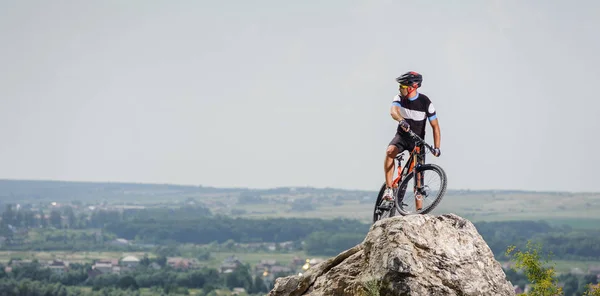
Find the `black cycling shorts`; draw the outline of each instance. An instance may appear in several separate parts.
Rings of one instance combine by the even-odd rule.
[[[404,136],[398,132],[397,132],[394,137],[390,142],[389,145],[393,145],[397,147],[399,153],[403,152],[405,150],[411,151],[414,147],[414,140],[410,139],[409,137],[404,135]]]
[[[397,147],[398,149],[398,153],[402,153],[404,150],[408,150],[410,153],[415,146],[415,143],[413,139],[406,135],[403,136],[403,135],[398,132],[396,132],[396,134],[392,140],[390,141],[389,145],[393,145]],[[425,159],[425,149],[424,145],[420,145],[420,152],[423,162]]]

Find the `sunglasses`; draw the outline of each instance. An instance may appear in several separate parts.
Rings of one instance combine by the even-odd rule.
[[[400,84],[399,83],[400,88],[405,89],[409,87],[409,86],[404,85]]]

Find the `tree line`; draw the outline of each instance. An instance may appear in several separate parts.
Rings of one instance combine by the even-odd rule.
[[[235,218],[224,216],[217,216],[183,220],[172,219],[160,220],[152,218],[110,223],[106,225],[105,230],[127,239],[134,239],[149,243],[155,243],[173,241],[181,243],[207,244],[213,242],[222,243],[229,240],[242,243],[263,242],[280,242],[302,240],[314,232],[341,233],[350,233],[364,237],[369,229],[369,225],[350,219],[334,219],[330,220],[295,218],[277,218],[261,219]]]
[[[136,209],[122,211],[96,210],[89,214],[89,218],[84,218],[82,212],[76,215],[70,207],[53,210],[50,215],[49,223],[44,225],[42,221],[35,222],[37,217],[34,212],[22,209],[17,211],[10,204],[4,210],[0,224],[0,235],[8,239],[4,248],[13,249],[58,250],[101,249],[112,248],[105,242],[118,237],[142,243],[163,245],[187,243],[198,244],[221,243],[232,241],[240,243],[292,241],[301,246],[308,255],[334,255],[361,242],[371,226],[354,219],[339,219],[279,218],[254,219],[214,215],[200,204],[176,208],[158,208]],[[543,243],[548,251],[552,252],[556,259],[571,260],[600,260],[600,231],[577,229],[567,226],[552,226],[544,221],[503,221],[499,222],[474,222],[477,229],[499,260],[507,260],[504,251],[510,243],[522,248],[529,239]],[[43,241],[37,241],[27,244],[15,234],[14,226],[46,229],[65,228],[94,229],[101,230],[100,234],[46,233]],[[60,215],[74,221],[70,224],[64,222],[57,228]]]
[[[538,243],[542,243],[547,251],[553,254],[554,259],[569,260],[600,260],[600,230],[576,229],[566,225],[560,226],[552,226],[548,223],[544,221],[499,221],[497,222],[482,222],[474,223],[478,231],[499,260],[507,260],[508,258],[504,252],[509,244],[514,245],[519,248],[524,248],[529,240]]]

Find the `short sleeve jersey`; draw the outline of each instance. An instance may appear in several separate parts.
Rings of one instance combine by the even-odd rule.
[[[411,130],[422,138],[425,138],[426,122],[427,120],[431,121],[437,118],[435,107],[427,96],[421,93],[417,93],[416,97],[409,99],[405,98],[403,99],[398,95],[395,96],[392,104],[400,107],[400,114],[410,125]],[[403,131],[398,124],[397,131],[403,133]]]

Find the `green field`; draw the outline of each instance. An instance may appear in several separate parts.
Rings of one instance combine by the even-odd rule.
[[[288,265],[296,256],[302,259],[315,258],[325,258],[318,256],[317,257],[311,256],[307,256],[304,252],[284,253],[269,253],[263,252],[251,253],[229,252],[212,252],[211,255],[211,260],[207,262],[209,267],[218,267],[224,259],[230,256],[235,256],[244,263],[248,263],[252,266],[258,264],[262,260],[276,260],[279,264],[284,265]]]
[[[447,194],[432,214],[453,213],[467,218],[473,222],[484,221],[533,220],[545,220],[555,225],[566,224],[575,228],[600,229],[600,194],[556,194],[534,193],[495,194],[473,193],[463,195]],[[210,210],[218,212],[231,214],[233,209],[237,210],[235,216],[260,218],[269,217],[294,217],[331,219],[337,217],[357,219],[370,224],[373,207],[370,201],[349,200],[343,199],[336,205],[331,204],[332,196],[315,199],[305,199],[307,203],[312,203],[316,210],[309,211],[295,211],[291,209],[290,202],[284,202],[291,197],[287,197],[279,197],[282,201],[278,203],[267,203],[251,205],[235,205],[228,209],[216,207]],[[241,210],[246,212],[242,214],[237,214]]]
[[[27,251],[0,251],[0,262],[4,263],[8,262],[11,258],[19,258],[23,260],[32,260],[37,259],[38,261],[61,260],[72,262],[89,263],[96,259],[119,259],[123,257],[131,255],[141,258],[146,254],[152,258],[154,255],[150,253],[138,252],[78,252],[56,251],[43,252]]]

